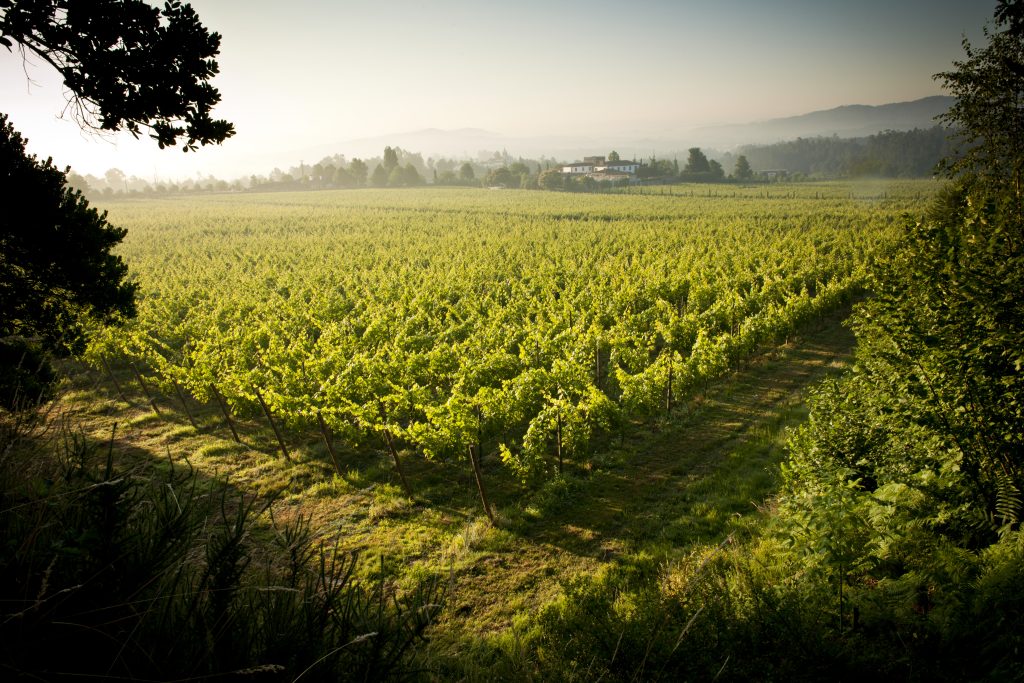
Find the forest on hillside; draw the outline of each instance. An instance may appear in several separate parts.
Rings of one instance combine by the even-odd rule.
[[[744,145],[734,154],[745,156],[752,167],[759,170],[778,169],[786,171],[790,176],[822,179],[868,177],[891,178],[921,178],[934,176],[940,162],[955,155],[955,146],[950,139],[951,131],[944,126],[938,125],[931,128],[906,131],[889,131],[861,138],[818,137],[804,138],[767,145]],[[728,165],[733,155],[723,155],[723,163]]]

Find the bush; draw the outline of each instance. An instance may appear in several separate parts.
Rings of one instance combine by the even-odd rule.
[[[12,337],[0,340],[0,406],[10,412],[32,407],[49,400],[52,396],[56,376],[43,350],[36,344],[22,338]]]

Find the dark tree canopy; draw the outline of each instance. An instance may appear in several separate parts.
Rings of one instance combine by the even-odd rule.
[[[348,169],[354,180],[354,184],[357,186],[365,186],[368,174],[368,168],[365,162],[358,158],[353,158]]]
[[[375,187],[383,187],[388,184],[390,175],[389,170],[382,164],[378,164],[374,169],[370,177],[370,184]]]
[[[1024,520],[1024,297],[1024,223],[1021,219],[1020,183],[1024,157],[1021,99],[1024,95],[1024,34],[1020,30],[1020,2],[999,2],[996,27],[1010,27],[986,32],[989,42],[983,49],[964,46],[968,57],[938,77],[957,98],[945,120],[964,144],[946,167],[953,181],[941,191],[923,220],[907,219],[901,241],[874,263],[869,280],[873,295],[858,306],[852,322],[857,338],[856,368],[839,383],[827,383],[813,401],[809,422],[796,436],[786,483],[808,530],[820,522],[833,538],[844,533],[832,527],[836,510],[856,510],[858,531],[847,540],[850,555],[837,559],[848,573],[854,567],[877,584],[881,578],[934,587],[935,575],[916,574],[913,567],[934,566],[954,547],[976,553],[997,542],[1019,543]],[[1000,602],[1022,604],[1020,575]],[[915,547],[914,556],[893,551]]]
[[[119,316],[133,316],[135,285],[124,281],[128,270],[122,259],[111,251],[125,235],[125,231],[110,225],[81,195],[66,184],[66,173],[54,167],[50,161],[41,162],[25,152],[25,141],[0,113],[0,205],[7,207],[0,214],[0,337],[14,336],[41,337],[47,346],[60,350],[78,350],[82,342],[86,318],[109,320]]]
[[[746,156],[742,155],[739,155],[736,160],[733,174],[736,179],[741,180],[750,180],[753,176],[753,171]]]
[[[689,155],[684,171],[688,173],[709,173],[711,169],[709,162],[705,154],[697,147],[688,149]]]
[[[220,36],[205,29],[190,6],[174,0],[157,9],[140,0],[0,0],[0,45],[33,52],[55,68],[63,77],[72,110],[82,126],[111,131],[125,129],[137,136],[146,127],[161,147],[174,146],[182,138],[184,150],[225,140],[234,133],[231,123],[210,116],[221,95],[208,83],[216,73]],[[48,348],[63,351],[81,351],[88,320],[109,321],[134,314],[135,285],[126,281],[127,267],[112,251],[125,235],[67,185],[66,173],[26,153],[24,140],[0,114],[0,199],[5,210],[0,218],[0,336],[38,338]]]
[[[941,119],[958,131],[959,153],[946,167],[952,176],[972,175],[996,190],[1009,189],[1020,204],[1024,171],[1024,30],[1024,4],[1018,0],[1000,0],[995,13],[996,30],[985,29],[989,44],[978,50],[965,39],[963,43],[966,59],[954,63],[955,69],[935,76],[956,99],[955,105]]]
[[[489,172],[485,179],[485,185],[492,187],[498,186],[509,187],[519,187],[519,178],[514,175],[508,167],[503,166]]]
[[[389,146],[384,148],[382,165],[389,172],[399,167],[398,151]]]
[[[202,145],[221,142],[235,133],[230,122],[212,119],[211,112],[221,95],[209,82],[219,69],[214,58],[219,51],[220,36],[203,27],[191,6],[174,0],[157,9],[140,0],[92,0],[86,2],[67,0],[0,0],[0,43],[12,51],[15,44],[36,54],[59,71],[69,92],[71,109],[82,126],[110,131],[125,129],[137,137],[144,128],[148,129],[161,148],[175,145],[182,138],[184,150],[193,150]]]

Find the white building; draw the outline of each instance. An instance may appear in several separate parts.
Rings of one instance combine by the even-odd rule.
[[[635,175],[640,167],[640,163],[633,161],[608,161],[602,156],[584,157],[583,162],[575,162],[561,166],[561,172],[572,175],[594,175],[598,177],[609,174],[622,174]]]
[[[593,163],[581,162],[573,162],[575,163],[564,165],[560,168],[562,173],[577,175],[583,175],[594,172],[595,168]]]

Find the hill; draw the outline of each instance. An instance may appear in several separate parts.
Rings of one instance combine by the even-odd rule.
[[[642,135],[615,134],[606,136],[556,135],[515,136],[477,128],[446,129],[432,128],[329,143],[294,151],[293,158],[318,159],[337,154],[362,158],[378,156],[385,146],[396,146],[408,151],[421,153],[423,157],[467,159],[479,158],[481,152],[506,151],[514,157],[541,158],[567,160],[593,154],[606,154],[614,148],[626,158],[645,158],[655,151],[659,157],[678,155],[695,145],[723,150],[749,144],[768,144],[785,140],[837,135],[842,138],[866,137],[889,130],[901,131],[932,128],[935,124],[935,117],[949,108],[953,98],[934,96],[913,101],[875,106],[854,104],[790,117],[751,123],[708,127],[669,133]]]
[[[795,116],[739,125],[718,126],[699,129],[694,135],[710,146],[731,146],[743,144],[761,144],[801,138],[837,136],[841,138],[865,137],[890,130],[901,131],[932,128],[936,123],[935,118],[949,110],[954,98],[945,96],[933,96],[912,101],[874,106],[866,105],[846,105],[827,110],[817,111]]]

